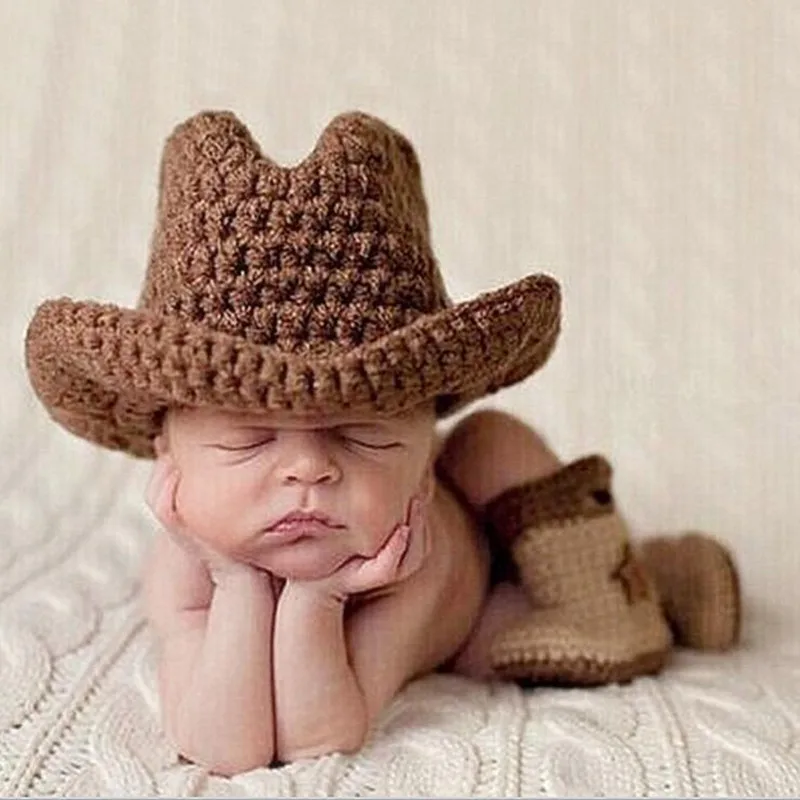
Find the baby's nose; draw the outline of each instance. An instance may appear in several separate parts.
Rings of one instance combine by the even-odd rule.
[[[294,449],[285,456],[281,469],[281,481],[288,484],[302,483],[315,484],[335,483],[342,475],[337,464],[321,447],[312,446]]]

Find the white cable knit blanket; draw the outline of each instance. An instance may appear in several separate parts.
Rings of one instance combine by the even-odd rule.
[[[5,536],[0,562],[0,795],[117,796],[339,795],[348,796],[796,796],[800,785],[800,658],[762,641],[721,657],[680,652],[662,676],[596,690],[521,690],[512,684],[478,684],[456,676],[434,675],[409,685],[386,712],[367,745],[355,756],[338,755],[224,779],[179,760],[159,728],[153,641],[137,603],[137,572],[153,528],[140,499],[145,466],[101,453],[40,424],[29,451],[8,458],[2,471],[2,508]],[[47,469],[53,444],[71,453],[68,470]]]

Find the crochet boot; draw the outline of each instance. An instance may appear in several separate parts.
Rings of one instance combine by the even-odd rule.
[[[661,609],[654,584],[633,553],[625,523],[616,512],[610,488],[612,470],[601,456],[590,456],[574,462],[545,477],[507,490],[486,505],[483,518],[489,535],[508,546],[520,580],[533,605],[530,617],[499,633],[491,645],[490,658],[497,676],[529,683],[588,685],[627,681],[639,675],[658,671],[667,659],[673,640]]]
[[[661,536],[644,540],[638,545],[637,550],[648,572],[653,578],[660,596],[663,610],[672,629],[676,644],[706,650],[725,650],[737,642],[740,633],[741,605],[738,574],[731,555],[722,544],[711,537],[700,533],[691,532],[678,537]]]

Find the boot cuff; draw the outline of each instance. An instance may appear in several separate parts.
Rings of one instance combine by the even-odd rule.
[[[487,503],[483,512],[483,521],[485,528],[490,535],[509,544],[525,529],[559,521],[573,521],[613,513],[615,509],[611,486],[612,468],[606,459],[599,455],[590,455],[577,460],[546,476],[508,489]]]

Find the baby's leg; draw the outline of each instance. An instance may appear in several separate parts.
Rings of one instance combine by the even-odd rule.
[[[530,615],[531,605],[522,588],[518,584],[504,581],[493,586],[489,592],[479,619],[466,642],[453,660],[447,664],[447,671],[458,673],[479,680],[490,680],[494,675],[489,655],[491,644],[498,634]]]
[[[473,413],[460,421],[445,440],[437,460],[438,467],[458,486],[467,502],[479,512],[491,500],[507,489],[556,471],[562,464],[536,432],[518,418],[500,411],[485,410]],[[496,634],[530,614],[531,606],[523,589],[517,583],[503,580],[492,586],[478,622],[451,667],[452,671],[479,679],[491,678],[492,670],[489,659],[489,648]]]

